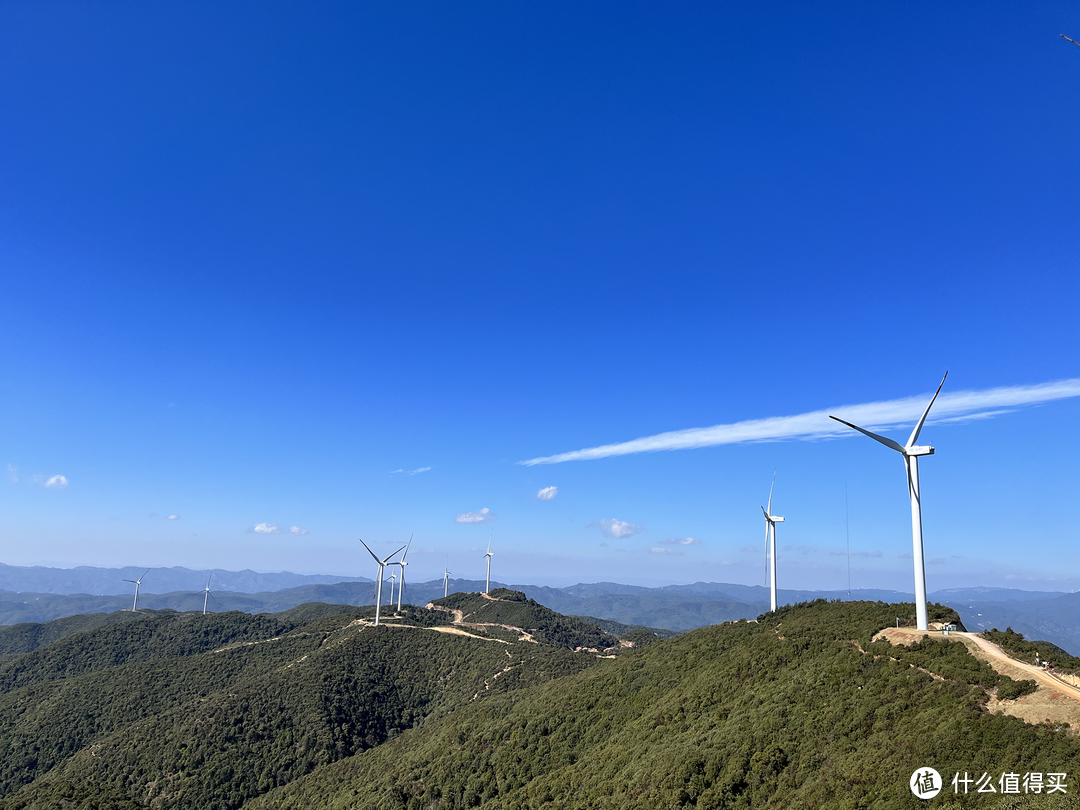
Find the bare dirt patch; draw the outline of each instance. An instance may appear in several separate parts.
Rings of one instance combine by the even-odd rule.
[[[910,628],[886,628],[874,636],[874,640],[884,639],[895,645],[908,646],[925,637],[963,643],[976,658],[987,663],[998,673],[1017,680],[1034,680],[1037,684],[1037,691],[1014,700],[998,700],[995,694],[989,694],[987,711],[1007,714],[1032,724],[1049,723],[1055,725],[1070,724],[1070,734],[1080,734],[1080,689],[1064,682],[1042,668],[1013,659],[1001,648],[977,634],[958,632],[945,636],[939,631],[926,632]]]
[[[505,644],[510,643],[504,640],[490,637],[476,635],[469,633],[457,626],[436,626],[428,629],[438,632],[459,635],[480,640],[493,641]]]

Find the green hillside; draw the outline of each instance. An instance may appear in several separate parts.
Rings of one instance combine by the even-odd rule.
[[[461,620],[464,624],[491,631],[499,626],[517,628],[527,633],[539,643],[572,650],[579,649],[605,650],[620,647],[619,637],[604,631],[597,624],[574,617],[564,616],[528,598],[521,592],[497,587],[488,595],[480,593],[457,593],[431,602],[436,607],[461,612]]]
[[[925,806],[910,793],[907,779],[916,768],[931,765],[942,773],[1020,771],[1080,773],[1080,744],[1066,733],[985,712],[988,691],[1011,683],[971,657],[961,644],[932,640],[909,650],[870,640],[875,631],[893,622],[897,607],[878,603],[817,603],[785,608],[756,623],[741,622],[694,631],[519,694],[501,696],[423,725],[380,747],[325,768],[248,804],[251,810],[298,808],[793,808],[901,808]],[[943,795],[933,806],[997,806],[982,795],[956,799]],[[1062,806],[1056,799],[1038,795],[1035,807]]]
[[[508,643],[438,632],[422,625],[442,622],[437,612],[411,608],[392,626],[372,627],[358,621],[364,610],[325,616],[328,606],[319,604],[276,615],[162,613],[69,634],[27,653],[7,655],[0,670],[0,801],[0,807],[60,807],[62,801],[111,807],[116,796],[165,808],[237,808],[247,799],[291,781],[320,766],[383,743],[434,714],[444,713],[462,705],[580,671],[598,659],[532,643]]]
[[[1064,729],[987,713],[988,698],[1012,699],[1033,686],[1003,677],[970,655],[963,644],[931,639],[904,649],[870,639],[912,606],[816,602],[783,609],[756,622],[731,622],[663,640],[629,649],[591,623],[553,613],[514,591],[451,596],[433,609],[409,607],[373,628],[369,610],[313,604],[275,615],[146,613],[107,622],[91,617],[0,633],[8,651],[0,660],[0,810],[150,808],[204,810],[534,808],[901,808],[924,806],[908,791],[908,777],[918,767],[932,766],[948,778],[955,772],[1065,772],[1080,777],[1080,743]],[[1072,807],[1076,799],[1040,796],[1000,805],[999,797],[942,795],[929,807]],[[618,649],[618,656],[572,650],[584,647]],[[948,610],[932,605],[932,619],[952,618]]]

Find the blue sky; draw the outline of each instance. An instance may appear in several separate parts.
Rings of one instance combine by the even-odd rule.
[[[1036,386],[1079,378],[1076,305],[1080,291],[1080,47],[1080,11],[1070,3],[747,5],[704,3],[96,4],[12,2],[0,8],[0,369],[0,559],[10,564],[144,564],[372,575],[357,536],[388,552],[415,532],[414,577],[483,576],[483,546],[494,536],[493,576],[513,583],[762,581],[763,503],[776,470],[781,587],[846,588],[845,488],[855,587],[910,588],[910,517],[901,459],[865,438],[790,433],[757,441],[531,465],[519,462],[671,432],[929,395],[949,369],[944,395]],[[1080,400],[1067,382],[1053,397],[992,396],[923,432],[938,454],[922,462],[928,588],[984,584],[1063,589],[1080,587],[1077,442]],[[486,508],[483,522],[456,521]]]

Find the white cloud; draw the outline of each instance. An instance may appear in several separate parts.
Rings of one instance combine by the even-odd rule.
[[[536,498],[540,500],[551,500],[558,494],[558,486],[550,486],[541,489],[536,493]]]
[[[166,520],[174,521],[181,519],[178,515],[174,514],[170,514],[166,516]]]
[[[856,436],[855,432],[828,418],[832,414],[874,431],[914,424],[921,415],[930,399],[930,392],[901,399],[835,407],[792,416],[762,418],[713,426],[672,431],[623,442],[530,459],[517,463],[527,466],[604,458],[639,453],[698,448],[731,444],[797,439],[808,440],[844,436]],[[977,391],[963,391],[941,394],[934,406],[928,425],[987,418],[1006,413],[1015,408],[1080,396],[1080,378],[1028,386],[1002,387]]]
[[[310,534],[310,530],[302,528],[298,526],[294,525],[288,530],[295,535],[302,536]]]
[[[56,489],[62,489],[69,485],[68,479],[63,475],[54,475],[44,481],[43,486],[47,488]]]
[[[398,469],[390,472],[391,475],[402,473],[410,476],[430,471],[433,467],[427,466],[428,467],[423,467],[412,470]]]
[[[683,538],[673,538],[665,539],[662,543],[669,545],[690,545],[699,544],[703,541],[699,539],[691,537],[687,537]]]
[[[8,479],[11,484],[18,484],[19,480],[16,467],[12,464],[7,464],[7,473]]]
[[[262,534],[278,534],[282,533],[280,528],[276,525],[266,522],[260,522],[262,523],[255,524],[249,531]]]
[[[497,519],[495,514],[490,511],[490,509],[485,507],[479,510],[460,514],[455,518],[455,522],[463,524],[472,524],[492,521]]]
[[[681,556],[684,552],[677,549],[661,547],[651,547],[650,552],[654,554],[661,554],[677,556]]]
[[[619,539],[632,536],[646,530],[640,525],[615,519],[605,519],[587,524],[587,527],[599,527],[604,534],[609,537],[615,539]]]

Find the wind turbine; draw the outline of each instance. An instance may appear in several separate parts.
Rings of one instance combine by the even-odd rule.
[[[448,594],[448,578],[451,572],[449,572],[448,567],[444,567],[444,599]],[[448,560],[447,563],[448,566]]]
[[[947,371],[936,391],[910,436],[906,444],[902,446],[898,442],[871,432],[834,416],[829,417],[856,430],[903,455],[907,472],[909,495],[911,504],[916,613],[917,629],[921,631],[928,631],[928,624],[922,530],[921,503],[918,468],[918,460],[920,456],[933,455],[935,451],[932,446],[917,446],[916,444],[929,412],[943,386],[948,373]]]
[[[487,574],[486,579],[485,594],[489,593],[490,589],[490,566],[493,553],[490,549],[491,541],[491,537],[489,534],[489,544],[485,555],[487,563]]]
[[[393,606],[394,602],[394,593],[395,581],[397,577],[397,574],[391,574],[390,578],[390,582],[391,586],[390,593],[389,606]]]
[[[137,607],[137,601],[139,589],[141,582],[142,578],[144,578],[149,569],[148,568],[140,578],[136,580],[125,579],[122,581],[130,582],[136,585],[132,611],[134,612]]]
[[[204,592],[204,600],[203,615],[205,615],[207,611],[207,600],[211,595],[210,587],[210,583],[212,576],[212,570],[208,577],[207,583]]]
[[[376,609],[375,626],[379,625],[381,606],[381,598],[384,568],[390,562],[388,561],[405,547],[400,548],[384,559],[380,560],[361,538],[360,541],[369,552],[376,562],[378,567],[377,580]]]
[[[413,536],[411,533],[409,542],[401,559],[397,564],[400,566],[400,577],[398,593],[397,611],[400,613],[401,609],[401,604],[405,582],[405,568],[408,564],[406,560],[408,552],[411,547]]]
[[[770,612],[775,612],[777,608],[777,579],[776,556],[776,523],[784,522],[785,517],[771,515],[771,504],[776,475],[775,470],[769,497],[768,506],[762,508],[767,523],[766,528],[766,557],[771,560]],[[769,547],[771,540],[771,554]]]

